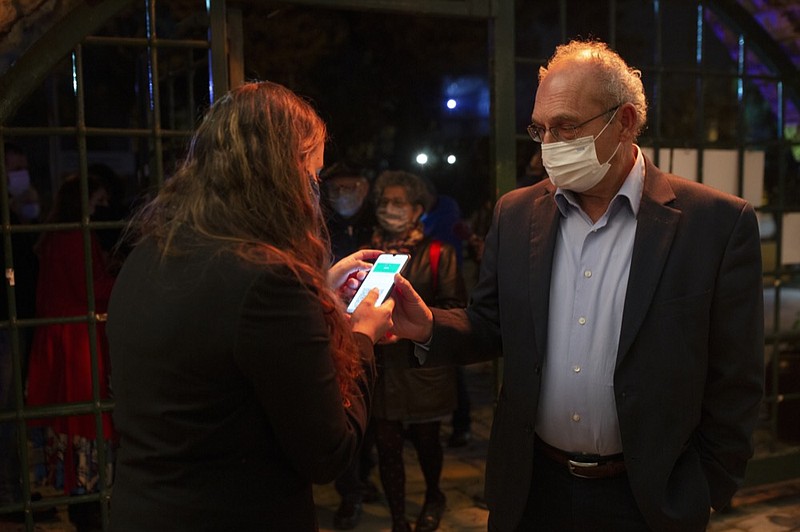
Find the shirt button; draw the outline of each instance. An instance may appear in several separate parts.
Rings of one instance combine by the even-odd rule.
[[[591,270],[588,270],[584,271],[584,276],[585,278],[589,278],[593,275],[592,274]]]
[[[575,373],[579,373],[581,371],[581,367],[578,365],[576,365],[572,368]]]
[[[578,413],[574,413],[571,417],[572,421],[577,422],[579,422],[581,418],[581,417]]]
[[[585,317],[581,317],[578,319],[578,323],[581,325],[585,325],[586,321],[587,321]]]

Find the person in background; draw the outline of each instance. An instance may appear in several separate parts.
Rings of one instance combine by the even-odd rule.
[[[410,529],[405,513],[405,471],[403,459],[404,440],[407,436],[415,447],[426,485],[424,504],[416,520],[415,531],[429,532],[437,529],[446,506],[445,496],[439,485],[443,462],[443,451],[440,439],[441,421],[451,414],[456,405],[456,387],[454,367],[414,368],[408,364],[414,348],[411,342],[403,340],[393,344],[379,345],[376,350],[379,375],[374,401],[373,422],[375,426],[380,477],[391,515],[393,532],[404,532]],[[424,210],[425,186],[419,176],[401,171],[385,171],[379,175],[374,186],[377,226],[370,246],[393,253],[409,253],[411,258],[403,273],[426,301],[444,308],[463,306],[466,299],[464,286],[454,249],[449,244],[425,237],[420,219]]]
[[[116,405],[114,419],[121,438],[110,514],[112,531],[281,530],[302,532],[318,530],[311,483],[330,483],[343,472],[358,453],[369,417],[375,374],[373,344],[391,328],[392,299],[376,308],[377,290],[373,290],[348,318],[342,299],[351,297],[379,251],[365,249],[333,265],[319,199],[318,173],[323,164],[327,128],[314,109],[290,90],[272,82],[251,82],[224,94],[211,106],[193,136],[187,158],[159,192],[132,217],[130,235],[137,243],[121,268],[110,302],[108,328]]]
[[[11,243],[13,283],[3,282],[0,288],[0,321],[9,321],[9,306],[10,286],[13,285],[16,319],[30,319],[35,317],[35,299],[38,270],[38,260],[33,250],[35,243],[35,233],[15,232],[11,234]],[[22,503],[22,480],[20,476],[20,457],[16,422],[2,422],[0,426],[0,505]],[[15,380],[13,369],[12,334],[10,328],[1,328],[0,333],[0,409],[13,409],[17,406]],[[10,143],[5,143],[3,161],[8,172],[7,181],[10,190],[11,183],[18,184],[20,171],[27,175],[27,158],[19,147]],[[25,382],[30,344],[33,336],[33,328],[20,328],[17,336],[21,369],[21,383]],[[0,514],[0,520],[21,522],[25,519],[22,511],[9,514]],[[21,220],[14,209],[9,208],[9,221],[11,225],[21,224]],[[6,268],[5,245],[0,247],[0,263]],[[9,193],[9,200],[13,202],[13,196]]]
[[[108,353],[104,322],[100,320],[93,325],[85,322],[53,323],[36,327],[31,348],[27,384],[27,405],[46,405],[93,401],[92,338],[90,327],[95,327],[96,340],[94,344],[99,378],[99,398],[109,399],[109,378]],[[108,271],[106,258],[94,233],[76,229],[44,232],[35,247],[39,260],[39,271],[36,295],[36,317],[41,319],[86,316],[90,308],[87,297],[87,281],[86,264],[90,264],[94,315],[101,316],[106,313],[114,278]],[[81,495],[96,491],[100,467],[112,464],[97,464],[97,442],[105,442],[109,458],[115,434],[110,413],[103,413],[102,433],[98,435],[94,415],[72,415],[31,421],[32,426],[43,426],[46,434],[45,455],[46,483],[61,488],[67,495]],[[45,221],[49,223],[72,223],[80,221],[82,215],[81,198],[81,179],[76,173],[67,177],[57,192],[52,209]],[[97,206],[107,204],[107,192],[98,178],[91,174],[87,176],[88,216],[92,216]],[[90,253],[86,257],[84,241],[88,236]]]
[[[341,161],[323,169],[320,175],[325,207],[326,223],[330,237],[332,251],[336,261],[357,251],[370,241],[375,223],[374,207],[370,199],[370,184],[364,169],[350,161]]]
[[[426,187],[426,193],[424,202],[425,210],[421,218],[425,236],[448,243],[454,248],[459,269],[463,269],[463,245],[465,240],[469,239],[471,231],[467,223],[462,216],[460,207],[456,199],[448,195],[439,193],[433,181],[428,178],[422,178]],[[447,441],[447,445],[451,448],[462,447],[468,444],[471,439],[471,402],[466,383],[465,369],[461,366],[455,367],[457,390],[457,405],[451,416],[452,431]]]
[[[561,45],[541,70],[529,134],[540,144],[549,179],[505,194],[497,203],[485,246],[480,279],[467,309],[430,310],[407,281],[397,276],[393,334],[419,342],[417,353],[424,366],[480,360],[503,355],[504,367],[487,459],[485,496],[490,510],[488,530],[503,532],[532,530],[698,532],[706,530],[711,508],[724,510],[743,481],[764,388],[763,297],[759,230],[753,207],[744,200],[657,169],[634,142],[646,123],[646,100],[640,73],[603,42],[588,40]]]
[[[100,222],[120,222],[127,219],[130,213],[130,209],[125,197],[125,183],[122,177],[111,167],[103,163],[94,163],[88,166],[88,172],[100,178],[108,194],[108,200],[107,205],[96,206],[93,220]],[[104,228],[96,230],[102,249],[108,254],[113,266],[118,269],[121,265],[129,249],[124,249],[124,243],[121,238],[123,232],[122,228]]]
[[[349,161],[342,161],[323,169],[320,175],[326,215],[326,223],[330,237],[334,260],[339,260],[363,248],[369,244],[375,222],[374,209],[369,198],[370,185],[363,169]],[[334,515],[333,527],[338,530],[348,530],[356,527],[360,521],[364,504],[378,500],[378,489],[369,477],[374,464],[372,453],[374,446],[374,431],[371,422],[367,427],[361,448],[357,456],[343,474],[336,478],[335,489],[342,499]]]
[[[4,147],[5,160],[9,198],[9,208],[17,217],[20,223],[28,224],[38,222],[41,209],[39,195],[32,183],[29,171],[27,155],[21,147],[8,141]]]
[[[541,144],[537,143],[529,143],[526,147],[531,155],[525,160],[525,164],[518,170],[516,182],[516,188],[519,188],[532,185],[548,178],[547,173],[542,160],[542,155]]]

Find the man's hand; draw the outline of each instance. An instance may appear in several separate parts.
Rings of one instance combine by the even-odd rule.
[[[430,309],[417,293],[409,282],[399,274],[394,276],[395,284],[391,297],[396,301],[392,317],[394,324],[390,334],[402,338],[406,338],[419,343],[426,343],[432,338],[433,316]]]

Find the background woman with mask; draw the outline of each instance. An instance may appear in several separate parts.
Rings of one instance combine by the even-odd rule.
[[[440,431],[441,420],[450,416],[456,405],[455,369],[451,367],[427,368],[412,368],[409,363],[415,346],[405,339],[394,344],[378,346],[376,350],[379,375],[374,402],[374,419],[380,476],[393,521],[392,532],[411,530],[405,516],[405,476],[403,458],[403,445],[406,434],[415,447],[426,484],[425,502],[416,522],[416,532],[426,532],[436,530],[445,507],[445,497],[439,488],[443,459]],[[453,248],[446,244],[425,238],[420,218],[424,209],[425,185],[419,177],[403,171],[385,171],[377,179],[373,189],[377,205],[376,216],[378,222],[371,244],[373,248],[412,255],[404,274],[427,304],[438,308],[451,308],[465,305],[466,296],[463,281]]]
[[[54,323],[36,327],[30,353],[27,388],[27,404],[38,405],[92,401],[93,393],[89,323]],[[44,232],[34,248],[40,260],[36,296],[36,318],[60,318],[86,316],[88,311],[84,242],[85,234],[81,229]],[[47,424],[45,454],[47,479],[42,479],[52,487],[62,488],[65,494],[79,495],[95,491],[99,473],[95,455],[97,441],[109,440],[114,436],[110,413],[103,413],[103,434],[97,438],[95,418],[91,415],[70,416],[32,421],[34,425]],[[88,234],[91,263],[95,314],[105,314],[114,279],[108,269],[107,259],[93,230]],[[47,223],[79,222],[81,218],[81,185],[79,175],[73,174],[66,179],[57,192],[53,208],[46,219]],[[104,321],[96,324],[99,382],[99,397],[109,398],[109,363]],[[96,207],[107,204],[107,191],[99,178],[90,173],[87,178],[89,216],[93,215]],[[63,479],[58,471],[63,468]]]
[[[392,299],[375,308],[376,293],[372,292],[348,319],[339,295],[349,275],[367,269],[378,252],[362,251],[331,267],[329,246],[317,195],[317,172],[322,168],[326,127],[311,105],[284,87],[270,82],[243,84],[215,102],[195,132],[185,161],[150,203],[135,215],[131,228],[139,233],[138,243],[124,263],[110,301],[108,329],[116,404],[114,418],[121,437],[111,511],[113,531],[276,530],[307,531],[318,530],[311,483],[327,483],[337,477],[357,453],[368,419],[375,372],[372,344],[391,327]]]

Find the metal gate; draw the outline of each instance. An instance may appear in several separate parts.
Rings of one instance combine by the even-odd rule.
[[[90,413],[102,434],[105,413],[113,410],[113,399],[101,397],[96,325],[106,318],[94,308],[90,230],[121,229],[123,221],[92,221],[88,215],[90,166],[100,160],[126,169],[125,194],[140,197],[156,191],[185,149],[185,143],[201,110],[216,97],[244,80],[243,58],[249,53],[242,37],[242,10],[221,0],[174,2],[109,0],[80,3],[41,37],[0,78],[0,141],[21,144],[47,156],[28,164],[49,178],[39,182],[45,197],[55,193],[66,170],[78,173],[81,185],[81,221],[72,223],[15,223],[6,179],[0,180],[0,210],[4,259],[7,317],[0,324],[8,355],[9,402],[0,406],[0,427],[6,427],[21,458],[21,471],[28,472],[36,457],[31,456],[29,423],[46,418]],[[598,2],[499,0],[289,0],[279,3],[303,7],[461,18],[485,21],[489,37],[486,50],[491,106],[488,128],[489,181],[499,194],[513,189],[518,155],[524,153],[537,71],[557,44],[577,36],[596,36],[611,43],[630,63],[642,69],[652,113],[641,144],[661,167],[741,195],[755,204],[770,232],[763,237],[768,324],[768,391],[758,435],[758,454],[748,467],[747,482],[758,483],[800,476],[800,446],[791,428],[800,425],[800,391],[790,377],[800,361],[800,316],[792,305],[800,286],[795,245],[800,241],[800,195],[798,117],[800,86],[796,67],[751,15],[734,1],[609,0]],[[71,229],[83,231],[88,313],[57,318],[20,315],[19,257],[15,257],[15,239]],[[90,333],[94,396],[90,401],[33,407],[24,403],[26,343],[35,327],[60,323],[87,323]],[[22,474],[23,502],[0,506],[0,513],[25,512],[26,530],[33,530],[35,510],[51,506],[101,501],[104,530],[107,526],[111,479],[100,466],[97,492],[32,500],[30,476]],[[125,76],[138,105],[130,116],[114,116],[113,96],[104,95],[103,76]],[[97,462],[106,464],[106,449],[99,444]],[[0,158],[0,176],[8,174],[4,158]]]

